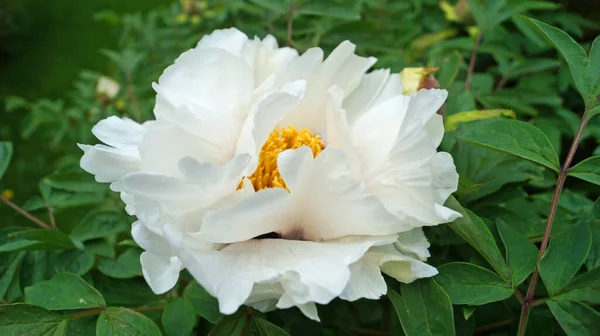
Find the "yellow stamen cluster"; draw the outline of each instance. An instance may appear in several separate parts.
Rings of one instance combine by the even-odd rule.
[[[271,133],[260,151],[258,166],[252,175],[248,177],[252,183],[256,191],[267,188],[272,188],[276,187],[288,190],[279,172],[277,165],[277,158],[280,153],[288,149],[295,149],[304,145],[311,149],[315,157],[326,147],[319,135],[316,135],[306,129],[298,130],[290,125],[289,127],[276,129]]]

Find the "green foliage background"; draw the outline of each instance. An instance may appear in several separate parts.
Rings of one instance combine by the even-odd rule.
[[[5,199],[35,217],[33,221],[0,202],[0,335],[240,335],[464,335],[483,334],[506,335],[595,335],[600,326],[600,201],[600,117],[593,117],[600,112],[600,41],[593,42],[600,31],[600,10],[594,1],[475,0],[448,3],[456,17],[445,15],[439,0],[324,0],[122,1],[0,1],[0,96],[0,187]],[[156,297],[142,279],[138,247],[129,234],[132,219],[127,216],[118,197],[79,168],[79,143],[94,143],[90,130],[96,122],[112,114],[142,120],[151,119],[154,95],[150,85],[176,57],[214,29],[235,26],[250,36],[272,33],[282,45],[290,44],[302,51],[317,45],[329,51],[346,38],[357,44],[358,54],[378,56],[377,68],[440,67],[434,76],[450,96],[443,110],[447,132],[440,149],[452,153],[460,176],[459,189],[447,204],[464,215],[452,224],[429,228],[426,233],[432,245],[430,262],[441,274],[406,285],[389,281],[389,295],[378,301],[336,302],[319,307],[322,323],[311,322],[294,309],[263,314],[242,309],[232,316],[220,316],[215,301],[187,273],[173,291]],[[114,98],[97,93],[98,77],[107,75],[120,83],[121,90]],[[577,151],[570,150],[574,137]],[[539,250],[546,251],[538,263]],[[58,230],[44,229],[55,224]]]

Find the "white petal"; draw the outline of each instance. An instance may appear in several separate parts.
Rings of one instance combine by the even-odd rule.
[[[204,35],[197,45],[197,49],[219,48],[237,56],[241,55],[243,49],[248,39],[246,35],[235,28],[216,30],[209,35]]]
[[[411,231],[400,233],[397,241],[395,244],[396,249],[405,255],[415,258],[419,260],[424,261],[429,258],[430,254],[428,250],[430,244],[427,239],[423,232],[423,228],[416,228]]]
[[[405,283],[409,283],[420,278],[425,278],[434,276],[438,273],[437,269],[427,264],[403,254],[395,248],[393,244],[388,245],[372,247],[368,253],[373,253],[376,258],[378,258],[383,272],[401,282]]]
[[[419,120],[422,126],[426,124],[436,113],[443,104],[447,97],[448,93],[446,90],[434,89],[423,89],[410,96],[411,98],[407,114],[407,121]]]
[[[193,235],[204,240],[219,243],[230,243],[244,241],[268,233],[283,230],[288,226],[291,211],[290,196],[286,190],[281,188],[270,188],[261,190],[255,194],[229,207],[225,207],[215,211],[210,212],[204,217],[202,227],[199,233]]]
[[[211,48],[207,49],[192,49],[182,54],[174,63],[165,70],[159,79],[158,88],[164,87],[170,89],[161,93],[169,96],[165,97],[173,102],[177,101],[185,104],[188,102],[200,104],[213,111],[228,112],[254,90],[254,82],[250,67],[243,59],[223,50]],[[189,104],[188,108],[193,109],[193,104]],[[201,80],[208,77],[214,80]]]
[[[108,145],[116,148],[123,149],[129,146],[136,146],[141,142],[146,130],[143,126],[130,119],[126,118],[122,119],[114,116],[112,116],[98,122],[92,129],[92,133],[101,141]]]
[[[80,161],[81,168],[90,173],[95,175],[96,182],[113,182],[119,179],[126,174],[132,172],[139,170],[140,164],[140,160],[138,155],[129,151],[123,151],[115,148],[102,145],[91,146],[87,145],[78,145],[85,152]]]
[[[181,262],[177,256],[169,257],[157,255],[149,252],[143,252],[140,257],[140,261],[142,266],[142,273],[147,283],[155,294],[161,294],[166,292],[173,288],[177,282],[181,269]]]
[[[437,202],[442,205],[450,195],[457,190],[459,177],[451,155],[445,152],[438,152],[433,159],[433,170],[435,178],[433,185],[437,192]]]
[[[349,281],[343,292],[340,294],[340,298],[349,301],[354,301],[362,298],[371,299],[378,299],[387,292],[387,286],[381,273],[379,259],[372,253],[367,252],[360,260],[350,265],[351,276]]]
[[[411,226],[403,223],[387,211],[377,197],[367,194],[362,183],[352,178],[347,159],[343,152],[335,148],[328,147],[313,159],[310,149],[303,147],[295,150],[286,150],[278,156],[278,165],[280,173],[289,189],[295,206],[295,212],[291,215],[293,219],[293,226],[287,228],[291,231],[300,229],[305,239],[317,241],[352,235],[384,235],[409,230]]]
[[[298,305],[298,307],[305,316],[315,321],[320,322],[320,317],[319,319],[317,308],[315,303],[313,302],[309,302],[305,304]]]
[[[342,292],[350,275],[348,266],[358,260],[371,246],[393,242],[397,236],[385,236],[383,237],[354,237],[339,241],[323,242],[295,241],[280,239],[271,239],[251,240],[230,245],[219,251],[206,251],[196,252],[192,250],[182,251],[181,257],[185,266],[199,283],[212,295],[218,298],[221,313],[232,314],[249,298],[255,283],[273,283],[283,281],[282,286],[285,291],[277,307],[289,307],[290,302],[297,306],[312,302],[326,304]]]
[[[131,234],[136,243],[143,249],[155,255],[159,255],[163,256],[170,257],[174,255],[174,251],[164,237],[150,230],[142,223],[136,221],[132,226]]]
[[[386,158],[397,141],[402,124],[406,115],[409,102],[409,96],[398,95],[370,109],[355,121],[352,131],[352,138],[356,148],[358,155],[363,163],[365,172],[368,172],[379,166]]]
[[[351,124],[367,110],[375,100],[385,84],[388,80],[390,73],[389,69],[380,69],[364,75],[359,86],[352,93],[348,98],[344,100],[343,107],[347,112],[348,120]]]

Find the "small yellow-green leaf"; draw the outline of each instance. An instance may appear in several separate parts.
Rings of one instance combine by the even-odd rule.
[[[445,119],[444,124],[446,131],[452,131],[456,129],[460,123],[464,123],[473,122],[471,121],[490,119],[505,117],[512,118],[516,118],[514,111],[505,109],[490,109],[488,110],[479,110],[460,112],[449,116]]]

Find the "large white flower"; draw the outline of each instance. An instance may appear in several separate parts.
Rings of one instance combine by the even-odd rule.
[[[343,42],[323,61],[323,50],[313,47],[300,56],[292,48],[278,48],[273,37],[251,40],[237,30],[228,28],[204,37],[195,48],[181,55],[160,77],[156,90],[155,122],[143,125],[113,117],[100,122],[92,132],[107,145],[83,146],[85,153],[80,164],[100,182],[111,182],[111,189],[120,192],[130,214],[138,216],[131,235],[145,251],[141,258],[145,279],[156,293],[166,292],[176,283],[180,270],[186,267],[198,282],[219,301],[221,313],[232,314],[244,303],[262,311],[295,306],[312,319],[318,319],[315,303],[325,304],[337,297],[348,300],[379,297],[387,291],[382,272],[403,282],[436,275],[436,269],[426,264],[429,244],[420,228],[451,221],[460,215],[442,205],[457,186],[458,178],[451,156],[436,150],[443,136],[442,117],[436,114],[448,94],[443,90],[423,90],[406,97],[399,76],[382,69],[366,74],[376,59],[355,56],[353,43]]]

